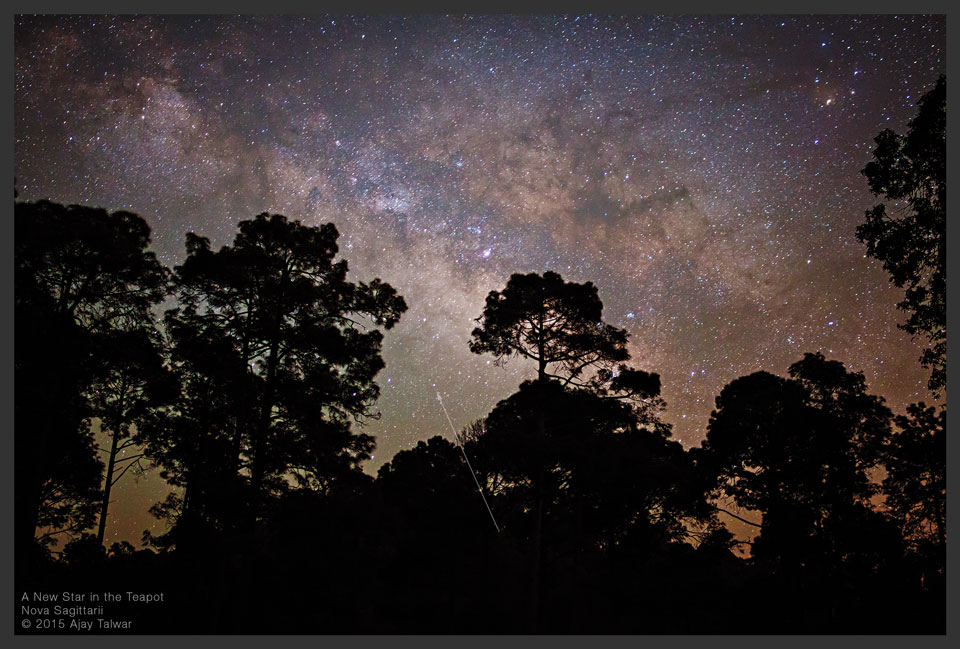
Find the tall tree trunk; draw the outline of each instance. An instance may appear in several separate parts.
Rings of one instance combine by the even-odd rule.
[[[123,430],[123,423],[117,430],[113,431],[111,446],[106,474],[102,500],[101,504],[98,531],[98,542],[101,546],[104,544],[105,530],[113,479],[113,474],[115,466],[118,449],[120,432]]]
[[[254,510],[252,514],[255,527],[262,500],[263,485],[266,473],[266,453],[267,441],[273,404],[274,385],[278,361],[279,341],[276,337],[269,351],[266,377],[259,421],[255,431],[253,464],[251,477],[254,502]]]
[[[276,376],[279,360],[279,350],[284,318],[283,305],[284,292],[288,279],[288,271],[284,270],[281,279],[274,309],[266,376],[258,425],[255,431],[253,464],[251,476],[254,504],[252,515],[253,529],[255,530],[263,499],[262,493],[267,464],[265,455],[272,411]]]
[[[540,456],[538,473],[535,486],[534,527],[531,540],[532,550],[530,611],[528,625],[529,633],[538,633],[540,629],[540,601],[542,550],[543,495],[543,486],[545,475],[542,456]],[[538,378],[537,427],[538,443],[542,449],[546,442],[545,427],[545,413],[544,392],[546,385],[546,370],[547,362],[543,329],[544,307],[542,304],[538,320]]]
[[[111,449],[109,455],[98,529],[98,543],[102,546],[104,542],[106,522],[113,480],[113,473],[115,468],[120,436],[125,430],[124,414],[124,399],[126,392],[125,374],[120,373],[120,390],[119,399],[116,410],[117,416],[117,424],[112,432]]]
[[[240,357],[240,363],[237,369],[237,376],[242,377],[243,383],[240,387],[240,393],[246,395],[253,374],[250,365],[250,343],[249,339],[250,321],[250,309],[248,305],[244,321]],[[243,448],[243,441],[244,425],[240,422],[244,419],[236,410],[245,404],[236,403],[233,408],[234,412],[233,421],[234,426],[232,443],[233,447],[231,461],[233,466],[231,475],[234,480],[238,480],[242,464],[241,456]]]

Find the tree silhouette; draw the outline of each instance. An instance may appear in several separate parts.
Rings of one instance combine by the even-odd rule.
[[[438,539],[445,538],[450,541],[419,548],[425,552],[438,552],[449,549],[449,543],[461,543],[467,537],[493,534],[483,502],[477,497],[472,477],[457,446],[439,435],[421,442],[412,448],[400,451],[378,470],[376,482],[383,502],[396,518],[393,523],[393,534],[399,543],[401,536],[406,537],[401,545],[411,548],[421,543],[424,537]]]
[[[628,367],[623,363],[630,359],[626,347],[628,336],[626,331],[602,322],[602,303],[592,282],[583,283],[565,282],[559,274],[548,270],[542,276],[534,273],[512,275],[503,291],[491,291],[486,300],[484,311],[471,335],[470,348],[475,354],[491,353],[501,365],[512,357],[528,358],[537,364],[537,380],[557,379],[565,387],[587,389],[599,395],[631,401],[644,409],[656,409],[663,404],[656,400],[660,390],[659,376]]]
[[[139,438],[144,442],[146,454],[159,469],[161,477],[181,492],[154,506],[151,513],[171,523],[171,531],[162,537],[151,537],[151,542],[159,546],[175,545],[182,548],[209,534],[235,533],[249,513],[245,505],[252,501],[242,472],[248,474],[250,424],[255,421],[257,396],[263,380],[251,370],[249,359],[228,332],[215,321],[207,325],[198,315],[186,316],[177,310],[169,310],[165,319],[171,368],[181,388],[170,407],[153,412],[156,416],[141,424]]]
[[[76,534],[90,527],[95,522],[97,497],[103,466],[97,455],[93,436],[84,422],[88,409],[81,392],[90,378],[89,338],[69,317],[56,314],[53,299],[40,290],[29,273],[23,273],[18,257],[15,275],[15,432],[14,437],[15,467],[15,535],[17,551],[25,556],[33,544],[37,529],[42,531],[38,541],[47,544],[63,534]],[[18,237],[17,248],[25,243]]]
[[[700,469],[717,478],[716,489],[733,497],[739,506],[760,510],[763,516],[760,538],[754,543],[753,554],[796,564],[840,556],[842,522],[864,507],[877,487],[869,481],[868,471],[881,461],[883,444],[889,432],[891,414],[881,398],[867,393],[862,374],[847,371],[838,361],[826,361],[821,354],[807,354],[790,368],[790,380],[761,371],[730,382],[716,399],[716,409],[711,413],[706,439],[696,454]]]
[[[865,378],[861,372],[849,372],[840,361],[827,361],[821,353],[806,353],[803,358],[789,367],[790,377],[802,386],[807,396],[807,405],[827,418],[828,425],[841,432],[838,436],[844,440],[834,449],[827,448],[836,462],[844,454],[854,463],[850,466],[828,467],[847,472],[839,481],[827,484],[839,498],[865,500],[875,492],[875,485],[864,480],[866,472],[878,465],[883,459],[883,445],[889,440],[891,412],[884,404],[884,398],[867,393]],[[851,478],[855,473],[858,479],[845,485],[843,481]]]
[[[605,324],[595,285],[566,282],[556,273],[512,275],[503,291],[492,291],[469,344],[473,352],[528,359],[538,375],[457,434],[500,526],[495,532],[457,445],[438,436],[399,452],[373,478],[358,467],[373,452],[373,437],[351,431],[353,423],[374,417],[382,337],[407,308],[405,302],[383,281],[348,283],[333,224],[311,228],[269,213],[241,223],[235,241],[214,253],[207,238],[187,234],[187,257],[171,278],[147,250],[150,230],[134,215],[42,203],[16,205],[16,528],[18,551],[36,551],[65,533],[73,537],[55,562],[48,551],[24,573],[24,593],[64,578],[91,590],[120,591],[134,574],[168,592],[171,607],[138,614],[138,628],[182,631],[447,632],[616,632],[735,631],[743,610],[753,610],[764,631],[863,631],[880,615],[882,630],[907,631],[938,625],[945,577],[945,409],[912,404],[891,433],[892,416],[881,398],[868,392],[864,376],[818,354],[805,354],[783,378],[763,371],[733,380],[718,396],[702,448],[686,452],[661,418],[660,376],[628,367],[627,331]],[[112,487],[138,464],[143,453],[176,490],[150,511],[174,524],[164,536],[144,538],[163,552],[135,551],[129,543],[104,544]],[[749,560],[740,559],[707,498],[723,493],[764,516]],[[150,313],[169,289],[177,299],[160,330]],[[91,433],[97,422],[110,439],[105,472]],[[883,466],[885,507],[871,506],[881,488],[870,479]]]
[[[372,437],[350,433],[349,421],[378,416],[371,408],[380,391],[372,379],[384,365],[379,353],[383,333],[376,327],[391,328],[407,307],[393,288],[379,280],[356,284],[346,281],[347,262],[335,261],[338,233],[332,223],[312,228],[266,212],[241,223],[233,244],[212,253],[208,239],[188,233],[186,261],[174,271],[179,306],[167,313],[166,321],[174,339],[176,361],[201,393],[226,386],[227,409],[209,421],[200,403],[187,404],[177,416],[194,418],[194,424],[183,429],[183,434],[207,438],[167,440],[166,445],[184,450],[176,459],[168,453],[156,454],[169,471],[184,471],[190,463],[212,456],[204,451],[193,456],[199,445],[206,445],[227,469],[245,475],[254,504],[289,487],[288,479],[305,488],[324,489],[342,473],[354,472],[374,447]],[[203,471],[193,470],[191,477],[198,480]],[[253,516],[263,515],[262,507],[256,507]]]
[[[628,367],[627,332],[602,322],[602,304],[594,284],[565,282],[560,275],[549,270],[543,274],[512,275],[503,291],[491,291],[469,344],[473,353],[491,353],[500,365],[511,357],[527,358],[537,364],[537,382],[522,385],[520,393],[499,405],[500,412],[487,418],[488,432],[481,439],[480,454],[496,458],[507,481],[516,485],[522,507],[531,511],[530,532],[532,578],[530,628],[537,630],[540,614],[540,579],[543,545],[543,528],[546,512],[555,506],[557,489],[576,473],[581,479],[585,471],[569,473],[572,466],[563,467],[556,453],[560,452],[559,440],[589,439],[593,435],[620,429],[625,425],[643,424],[665,439],[670,430],[657,417],[662,407],[659,376]],[[574,413],[570,405],[576,401],[600,419],[612,417],[615,423],[602,424],[577,418],[561,422],[550,417],[551,412]],[[574,429],[576,421],[583,427],[572,436],[560,434],[560,425]],[[597,450],[583,447],[576,451],[567,450],[568,456],[584,455]],[[584,493],[577,506],[578,515],[586,511],[583,499],[598,496]],[[616,413],[614,404],[605,409],[598,401],[626,404]],[[583,525],[576,523],[578,538],[582,538]],[[588,488],[585,484],[571,490]]]
[[[538,363],[538,379],[554,378],[577,385],[584,370],[591,365],[606,365],[627,359],[626,331],[601,323],[602,304],[592,283],[579,284],[565,281],[556,273],[548,271],[541,276],[537,274],[513,274],[502,292],[493,291],[488,295],[483,315],[479,319],[481,326],[473,330],[469,349],[476,353],[492,353],[501,363],[511,356],[525,357]]]
[[[177,391],[177,386],[171,373],[166,369],[155,330],[143,328],[124,331],[112,331],[95,337],[95,353],[97,364],[92,383],[87,392],[91,407],[91,415],[99,419],[102,429],[110,435],[110,447],[106,449],[107,459],[97,538],[103,545],[112,488],[131,468],[142,471],[140,460],[145,456],[137,446],[137,437],[132,434],[136,427],[143,427],[155,408],[172,399]]]
[[[16,454],[17,458],[17,544],[28,544],[39,524],[62,523],[67,512],[74,512],[72,529],[83,529],[90,516],[90,507],[78,501],[92,495],[89,482],[94,473],[99,484],[99,468],[92,437],[83,421],[91,412],[83,394],[94,378],[94,337],[151,321],[150,309],[164,298],[166,271],[148,250],[150,229],[138,215],[82,206],[64,206],[46,201],[15,203],[15,265],[17,336]],[[44,511],[52,506],[60,508],[57,512]]]
[[[456,441],[458,444],[465,445],[477,441],[484,434],[486,426],[486,422],[485,418],[481,418],[472,422],[457,432]]]
[[[378,498],[382,505],[376,516],[383,538],[389,539],[389,548],[380,548],[385,606],[383,612],[401,630],[431,629],[436,632],[459,632],[509,628],[518,608],[520,588],[510,592],[510,585],[519,576],[498,573],[496,566],[497,548],[510,542],[495,532],[483,503],[477,495],[473,478],[455,442],[436,436],[397,454],[379,469],[376,482]],[[404,593],[399,598],[391,593]]]
[[[946,542],[946,407],[941,407],[939,412],[921,402],[908,406],[907,415],[897,415],[895,422],[898,432],[893,435],[886,449],[885,466],[887,474],[882,483],[886,504],[908,538],[915,543],[926,542],[944,549]]]
[[[908,406],[906,415],[896,416],[896,431],[886,449],[885,463],[886,473],[882,485],[887,511],[906,542],[913,578],[911,585],[935,597],[945,595],[946,584],[946,405],[941,406],[939,412],[921,402]]]
[[[150,228],[142,218],[129,212],[121,211],[108,214],[106,210],[77,205],[65,206],[45,201],[33,203],[17,203],[17,262],[24,272],[33,275],[38,287],[54,300],[56,313],[67,315],[87,331],[102,332],[149,322],[149,310],[164,298],[167,272],[148,248],[150,241]]]
[[[692,465],[681,445],[646,429],[629,405],[617,400],[605,399],[585,390],[568,390],[554,380],[543,385],[527,381],[518,392],[499,403],[485,420],[484,431],[469,447],[476,458],[477,472],[484,476],[508,525],[514,524],[516,533],[527,536],[536,522],[528,519],[538,495],[542,498],[543,525],[553,530],[549,536],[567,552],[612,547],[629,536],[647,535],[653,544],[684,538],[684,519],[707,514],[702,488],[698,491]],[[537,433],[541,403],[545,414],[543,436]]]
[[[908,320],[898,326],[913,335],[925,335],[929,344],[921,359],[924,366],[932,369],[928,387],[938,393],[944,388],[946,380],[946,79],[941,75],[934,88],[918,100],[918,114],[910,123],[905,137],[887,128],[875,138],[874,158],[863,170],[873,193],[893,202],[900,215],[891,216],[883,202],[866,212],[866,221],[856,230],[857,238],[866,244],[868,254],[881,261],[897,288],[906,287],[905,298],[897,306],[910,314]]]

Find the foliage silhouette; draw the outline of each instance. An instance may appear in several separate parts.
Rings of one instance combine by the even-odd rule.
[[[159,329],[149,313],[167,289],[167,274],[146,251],[149,232],[137,216],[49,204],[22,204],[17,207],[16,315],[16,451],[17,475],[18,591],[129,591],[132,578],[167,596],[156,608],[116,604],[110,614],[134,620],[134,633],[690,633],[936,632],[945,629],[945,410],[913,404],[891,434],[891,414],[880,397],[869,394],[863,376],[817,354],[806,354],[784,378],[761,372],[733,380],[719,395],[702,448],[685,451],[661,419],[660,376],[628,367],[627,332],[605,324],[595,286],[565,282],[556,273],[513,275],[503,291],[491,293],[470,344],[474,352],[531,359],[538,375],[458,434],[502,528],[495,534],[457,445],[437,435],[397,454],[372,477],[358,468],[374,447],[371,436],[351,432],[351,424],[373,416],[382,331],[397,322],[407,305],[386,283],[347,283],[345,261],[335,261],[337,232],[332,225],[310,228],[267,213],[243,223],[233,244],[213,253],[208,239],[188,234],[186,258],[169,283],[177,300]],[[113,485],[134,463],[136,442],[176,490],[151,510],[172,523],[165,535],[144,537],[156,550],[140,550],[87,533],[110,497],[99,489],[103,470],[90,431],[94,419],[113,437],[106,485]],[[720,523],[707,499],[722,492],[764,515],[749,559],[730,551],[738,541]],[[74,535],[56,560],[33,540],[36,528]],[[885,506],[878,506],[879,486],[869,479],[883,466]]]
[[[90,523],[92,484],[99,486],[101,466],[84,419],[95,414],[83,394],[95,379],[97,338],[152,323],[151,308],[164,298],[167,272],[148,249],[150,229],[140,217],[128,212],[109,213],[104,209],[44,202],[15,202],[15,293],[17,370],[16,423],[17,483],[16,536],[19,548],[29,544],[38,526],[63,526],[74,531],[84,530]],[[57,407],[44,407],[49,400]]]
[[[887,472],[882,483],[885,504],[918,562],[925,582],[944,579],[946,566],[946,405],[941,406],[939,412],[921,402],[909,405],[906,415],[896,416],[896,431],[886,449],[884,464]]]
[[[480,326],[472,331],[469,347],[476,354],[491,353],[501,365],[514,356],[530,359],[537,364],[537,380],[557,379],[565,387],[587,389],[601,396],[629,401],[642,411],[652,413],[664,405],[658,399],[660,388],[660,376],[628,367],[627,332],[602,322],[602,303],[592,282],[583,283],[565,282],[559,274],[548,270],[542,276],[535,273],[512,275],[503,291],[491,291],[487,297],[483,314],[478,319]]]
[[[479,473],[484,475],[499,511],[505,514],[505,523],[529,531],[535,523],[529,520],[536,497],[542,498],[543,524],[557,542],[573,552],[613,546],[629,536],[648,535],[660,542],[684,537],[683,519],[707,513],[702,490],[698,494],[692,466],[680,444],[645,429],[628,404],[600,397],[587,391],[564,389],[557,380],[545,383],[525,382],[517,393],[499,403],[486,418],[484,433],[468,446]],[[543,436],[537,431],[541,405],[545,414]]]
[[[602,304],[594,284],[565,282],[560,275],[549,270],[543,274],[512,275],[503,291],[490,292],[469,344],[472,352],[493,354],[500,365],[514,355],[535,362],[538,380],[524,384],[516,395],[500,403],[485,421],[486,431],[476,443],[477,465],[492,475],[494,494],[508,504],[507,511],[528,513],[518,517],[530,546],[531,583],[529,629],[536,631],[541,623],[541,574],[544,554],[562,551],[557,543],[544,543],[544,530],[556,539],[568,539],[568,550],[579,551],[596,544],[615,543],[619,536],[651,524],[671,528],[673,511],[663,508],[664,521],[650,521],[651,504],[642,500],[677,488],[673,480],[652,490],[630,483],[629,477],[671,459],[679,476],[684,454],[668,447],[669,427],[658,418],[663,407],[659,376],[628,367],[627,332],[602,322]],[[616,461],[628,458],[638,462],[633,465]]]
[[[241,223],[233,244],[212,253],[208,239],[188,233],[186,261],[175,269],[175,292],[180,305],[166,313],[166,323],[173,340],[175,363],[190,387],[173,416],[185,424],[172,434],[190,439],[162,439],[152,447],[158,462],[187,486],[189,506],[208,489],[196,483],[218,456],[234,487],[245,482],[253,517],[263,517],[265,499],[292,486],[324,491],[336,480],[357,471],[374,447],[370,435],[350,433],[350,421],[379,416],[371,408],[380,391],[373,379],[384,364],[380,356],[382,333],[376,326],[391,329],[407,306],[393,288],[378,279],[357,284],[346,281],[347,262],[335,261],[338,233],[332,223],[312,228],[266,212]],[[207,413],[196,395],[220,393],[225,409]]]
[[[85,422],[89,410],[81,393],[91,377],[90,337],[68,316],[56,313],[54,301],[38,287],[29,273],[24,273],[18,262],[15,275],[15,340],[14,451],[16,460],[15,479],[15,545],[18,553],[29,554],[37,538],[41,545],[50,546],[63,535],[77,534],[90,527],[96,519],[97,501],[103,465],[97,455],[94,438]]]
[[[158,335],[154,328],[123,331],[113,331],[94,337],[94,345],[97,362],[92,383],[87,392],[91,408],[91,415],[99,419],[102,430],[109,432],[111,442],[107,454],[107,464],[99,516],[97,539],[103,545],[112,488],[130,469],[142,473],[143,467],[140,461],[145,456],[137,444],[136,427],[145,428],[156,409],[174,397],[179,388],[172,374],[165,368]]]
[[[592,283],[580,284],[564,282],[558,274],[548,271],[541,276],[534,273],[525,275],[513,274],[502,292],[493,291],[488,295],[483,315],[479,319],[481,325],[472,332],[471,351],[478,353],[492,353],[501,362],[513,355],[529,358],[538,364],[538,379],[556,378],[569,383],[577,383],[584,369],[592,365],[604,365],[627,359],[626,331],[601,323],[602,304]]]
[[[706,474],[716,476],[715,491],[728,494],[741,506],[762,511],[763,517],[760,537],[754,542],[753,555],[758,558],[772,558],[787,566],[809,565],[811,561],[836,562],[840,560],[844,521],[863,512],[876,489],[867,473],[881,462],[883,445],[889,433],[891,414],[880,397],[868,394],[862,374],[847,371],[841,363],[810,353],[790,367],[790,380],[761,371],[735,380],[722,389],[709,421],[706,439],[696,453],[698,464]]]
[[[929,388],[939,394],[946,384],[946,78],[941,76],[933,89],[919,99],[917,116],[911,121],[906,135],[900,135],[889,129],[882,131],[875,139],[874,159],[862,170],[874,194],[893,202],[900,215],[891,216],[882,202],[866,212],[866,220],[856,231],[858,239],[867,244],[867,254],[881,261],[895,286],[906,289],[904,300],[897,306],[910,314],[907,321],[897,326],[913,335],[925,335],[929,344],[921,359],[924,366],[931,368]]]

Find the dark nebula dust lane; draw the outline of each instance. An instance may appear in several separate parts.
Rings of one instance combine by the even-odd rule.
[[[675,437],[690,447],[701,441],[714,398],[730,380],[758,369],[782,374],[807,351],[819,351],[861,373],[897,413],[920,398],[930,402],[918,344],[895,327],[906,317],[894,307],[902,295],[853,234],[875,200],[859,170],[869,161],[874,136],[885,127],[904,132],[918,100],[945,70],[946,25],[944,16],[802,16],[602,17],[587,16],[393,17],[19,16],[15,22],[15,174],[20,197],[134,210],[149,222],[159,259],[170,266],[183,260],[185,231],[204,234],[217,246],[231,242],[237,223],[267,210],[312,224],[334,221],[354,279],[379,277],[397,287],[411,308],[385,339],[379,419],[365,426],[378,439],[374,468],[400,450],[448,429],[435,394],[439,390],[457,427],[483,416],[534,370],[518,359],[501,368],[467,350],[467,342],[488,291],[502,288],[512,272],[556,270],[566,279],[597,284],[607,322],[629,330],[634,364],[660,373]],[[154,478],[127,486],[110,525],[120,538],[137,538],[152,520],[143,512],[167,490]]]

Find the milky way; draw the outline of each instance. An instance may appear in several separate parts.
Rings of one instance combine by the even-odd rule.
[[[675,438],[690,447],[701,441],[714,398],[728,381],[761,368],[781,375],[807,351],[819,351],[865,374],[869,387],[900,413],[910,401],[931,400],[918,360],[920,346],[895,327],[906,318],[894,305],[903,297],[853,234],[875,199],[861,173],[880,129],[904,131],[918,100],[945,70],[946,24],[943,16],[477,17],[96,17],[19,17],[15,24],[15,170],[20,197],[136,211],[152,225],[154,250],[168,266],[183,261],[186,230],[209,236],[216,247],[231,242],[237,223],[269,210],[312,225],[334,221],[353,279],[380,277],[397,288],[411,306],[399,325],[385,336],[379,419],[365,426],[379,440],[371,470],[418,440],[444,433],[446,422],[435,396],[439,389],[458,427],[484,415],[535,369],[517,359],[501,368],[468,351],[467,342],[488,291],[502,288],[512,272],[556,270],[566,279],[597,284],[607,322],[628,329],[634,365],[660,373]],[[125,485],[111,522],[115,537],[136,539],[151,520],[144,511],[168,490],[156,477]]]

